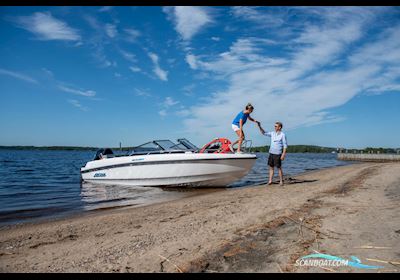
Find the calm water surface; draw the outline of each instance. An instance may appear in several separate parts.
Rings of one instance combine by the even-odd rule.
[[[136,206],[191,196],[216,190],[210,189],[201,190],[191,189],[168,189],[144,187],[105,186],[85,183],[81,184],[79,171],[81,166],[93,158],[95,151],[70,151],[0,150],[0,226],[12,224],[37,221],[43,219],[63,217],[88,211],[127,206]],[[336,160],[336,154],[288,154],[283,166],[285,175],[293,176],[306,171],[315,170],[335,166],[346,165],[351,163]],[[239,181],[234,183],[229,187],[243,187],[267,182],[267,160],[268,154],[258,153],[258,158],[251,172]]]

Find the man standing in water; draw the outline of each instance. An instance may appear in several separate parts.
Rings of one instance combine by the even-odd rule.
[[[268,185],[271,185],[274,174],[274,167],[277,167],[278,169],[280,180],[280,186],[283,186],[283,175],[281,163],[285,158],[286,155],[287,145],[286,135],[281,131],[283,126],[281,122],[276,122],[274,128],[275,126],[275,131],[269,132],[265,132],[263,128],[259,125],[260,130],[263,135],[271,137],[271,145],[270,145],[268,162],[269,168],[269,180]]]

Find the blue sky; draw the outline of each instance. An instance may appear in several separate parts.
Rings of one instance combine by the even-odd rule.
[[[0,92],[1,96],[0,121],[0,145],[40,145],[118,146],[120,140],[124,146],[137,145],[152,139],[176,139],[184,136],[199,146],[216,137],[236,138],[230,124],[236,115],[250,101],[254,106],[253,118],[261,121],[264,128],[270,130],[276,120],[282,121],[290,144],[312,144],[325,146],[359,148],[370,146],[383,147],[400,147],[400,9],[396,7],[0,7]],[[266,145],[269,139],[261,135],[251,121],[245,124],[245,134],[256,145]]]

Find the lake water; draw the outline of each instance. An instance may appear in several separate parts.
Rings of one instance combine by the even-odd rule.
[[[34,222],[43,219],[56,218],[84,212],[127,206],[138,206],[196,195],[206,192],[217,191],[212,189],[201,190],[197,189],[170,189],[162,188],[107,186],[84,183],[80,183],[80,167],[93,158],[95,151],[48,151],[26,150],[0,150],[0,226],[28,222]],[[350,164],[350,162],[338,161],[335,154],[288,154],[283,164],[285,175],[293,176],[308,171],[330,167]],[[251,172],[239,181],[234,183],[229,187],[243,187],[267,182],[267,153],[257,153],[258,158]]]

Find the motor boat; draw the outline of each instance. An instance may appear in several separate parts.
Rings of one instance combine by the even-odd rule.
[[[225,138],[216,138],[199,149],[187,139],[178,139],[176,144],[169,140],[154,140],[133,148],[127,155],[116,155],[110,148],[98,150],[94,159],[88,162],[81,169],[81,179],[85,182],[120,185],[141,186],[176,187],[224,187],[240,179],[249,172],[256,160],[256,155],[247,152],[243,153],[234,153],[231,147],[231,142]]]

